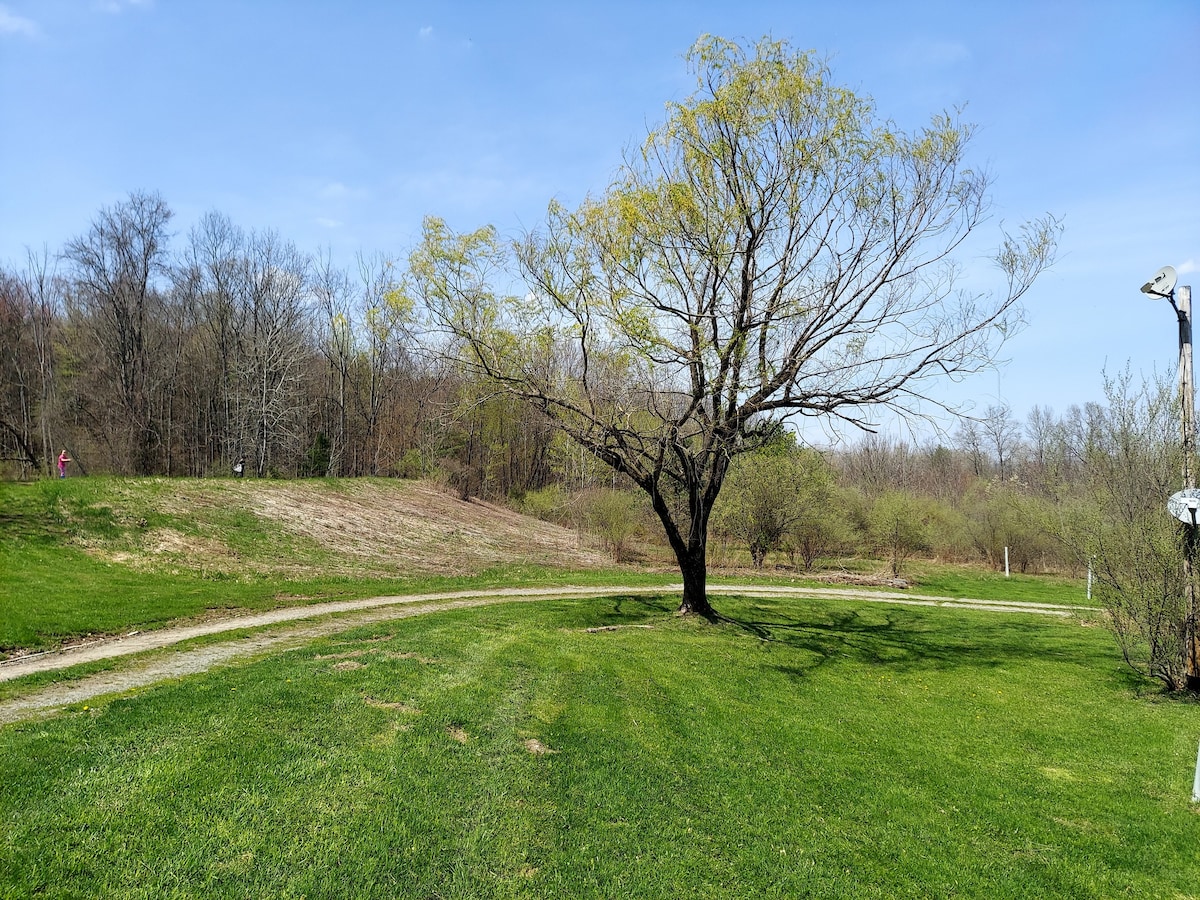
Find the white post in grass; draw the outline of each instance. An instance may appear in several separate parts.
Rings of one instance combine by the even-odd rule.
[[[1009,562],[1009,549],[1006,545],[1004,549],[1005,570],[1005,574],[1006,578],[1010,577]]]
[[[1197,764],[1193,787],[1192,798],[1192,803],[1200,803],[1200,750],[1198,750]]]

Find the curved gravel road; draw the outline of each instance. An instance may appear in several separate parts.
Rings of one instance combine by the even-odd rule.
[[[84,663],[145,653],[148,658],[121,668],[43,687],[0,703],[0,725],[47,714],[101,695],[123,692],[181,676],[200,673],[234,659],[295,646],[363,624],[445,610],[494,604],[615,594],[660,594],[683,590],[681,585],[519,588],[381,597],[286,608],[97,640],[57,650],[0,661],[0,682],[36,673],[60,670]],[[1100,612],[1095,607],[1006,601],[991,601],[848,589],[747,585],[709,585],[710,595],[769,596],[785,595],[1055,616],[1062,617]],[[158,653],[194,638],[247,630],[252,632],[222,642]]]

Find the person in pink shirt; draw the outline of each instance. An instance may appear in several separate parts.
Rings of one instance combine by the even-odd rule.
[[[65,478],[66,474],[67,464],[72,461],[68,455],[66,449],[63,449],[57,461],[57,465],[60,478]]]

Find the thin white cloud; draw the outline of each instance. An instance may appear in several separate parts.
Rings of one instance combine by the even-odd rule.
[[[319,217],[314,220],[315,223],[323,228],[330,229],[337,229],[344,226],[344,222],[337,220],[323,217]]]
[[[419,29],[419,37],[423,40],[431,40],[433,35],[433,26],[425,26]]]
[[[1199,265],[1194,258],[1184,262],[1177,267],[1177,274],[1189,274],[1200,271],[1200,263]]]
[[[94,0],[93,7],[98,11],[114,15],[123,13],[127,10],[136,8],[147,9],[151,8],[154,4],[154,0]]]
[[[32,20],[18,15],[12,12],[4,5],[0,5],[0,35],[14,35],[31,38],[39,36],[39,26]]]

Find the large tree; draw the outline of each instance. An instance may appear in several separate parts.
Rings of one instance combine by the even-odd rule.
[[[249,341],[251,313],[251,289],[248,236],[225,215],[211,210],[192,228],[175,270],[176,295],[189,309],[193,320],[192,377],[187,381],[196,423],[194,439],[200,470],[215,458],[230,466],[250,449],[251,389],[249,382]]]
[[[594,455],[646,491],[680,565],[684,584],[681,611],[713,617],[705,591],[708,521],[733,456],[754,448],[789,416],[818,416],[868,428],[880,406],[911,415],[927,410],[934,381],[964,376],[992,363],[999,343],[1020,318],[1018,300],[1053,256],[1058,225],[1045,219],[1004,238],[996,258],[1005,277],[1000,291],[988,295],[960,287],[952,255],[986,218],[988,177],[965,163],[972,128],[945,114],[911,134],[876,116],[872,102],[836,84],[823,62],[782,42],[763,40],[750,50],[719,38],[703,37],[687,55],[697,77],[697,91],[682,102],[668,104],[666,119],[627,160],[606,192],[570,210],[552,203],[545,226],[507,248],[490,228],[458,235],[433,218],[410,262],[414,283],[459,360],[497,388],[525,398]]]
[[[259,477],[281,465],[285,460],[298,458],[303,442],[304,370],[309,354],[308,340],[311,333],[311,259],[272,230],[252,235],[248,242],[245,274],[248,291],[247,382],[256,467]]]

